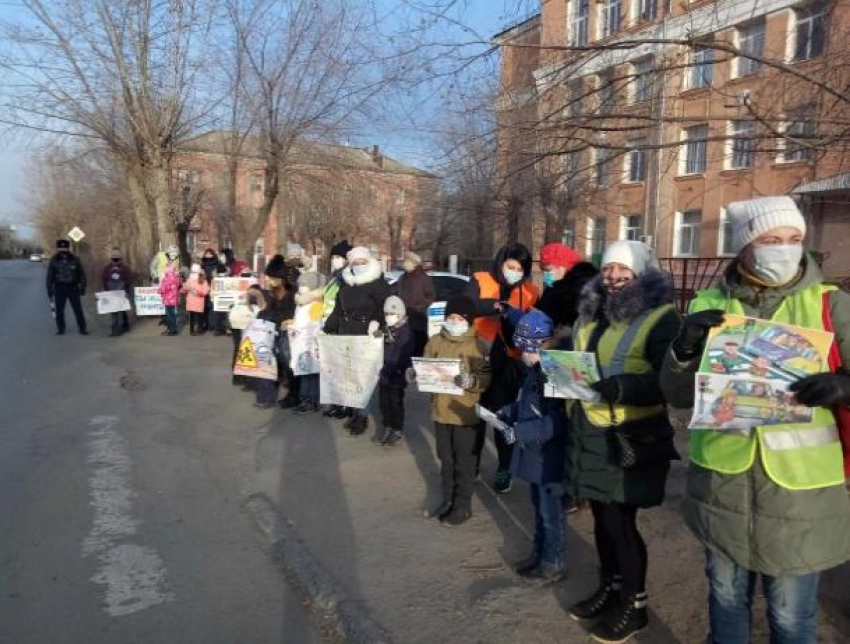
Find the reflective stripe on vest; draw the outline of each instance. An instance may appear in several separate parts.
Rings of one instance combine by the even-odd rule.
[[[665,305],[645,312],[630,322],[614,323],[605,330],[599,340],[596,352],[601,374],[605,377],[626,374],[645,374],[653,371],[652,365],[645,358],[645,347],[650,332],[662,316],[673,309],[673,305]],[[596,427],[608,427],[629,421],[658,415],[664,412],[664,405],[642,406],[618,404],[612,405],[606,402],[595,403],[583,401],[582,406],[588,420]],[[575,350],[586,351],[597,322],[589,322],[577,328]]]
[[[751,468],[759,451],[765,471],[773,482],[785,488],[796,490],[823,488],[844,483],[843,455],[832,413],[828,408],[814,408],[812,423],[781,424],[756,427],[754,432],[744,434],[720,430],[696,429],[691,432],[691,460],[702,467],[726,474],[739,474]],[[785,298],[771,320],[816,329],[823,329],[824,293],[836,288],[820,284],[805,289]],[[698,292],[689,309],[691,313],[711,309],[720,309],[731,314],[746,315],[739,300],[727,297],[717,289]]]

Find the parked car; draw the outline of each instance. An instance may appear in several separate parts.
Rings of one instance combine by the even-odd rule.
[[[30,263],[31,262],[42,262],[43,260],[43,255],[40,253],[32,253],[29,258]]]
[[[470,277],[466,275],[440,271],[427,271],[427,273],[432,279],[434,286],[436,302],[444,302],[454,295],[461,293],[468,288],[470,281]],[[405,271],[394,270],[385,272],[385,279],[391,285],[396,284]]]

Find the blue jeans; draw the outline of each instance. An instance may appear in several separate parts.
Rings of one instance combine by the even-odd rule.
[[[770,631],[770,644],[817,644],[817,598],[820,572],[796,576],[773,577],[750,571],[740,566],[721,553],[707,549],[706,572],[709,584],[710,644],[746,644],[750,643],[751,610],[753,595],[757,581],[760,575],[767,604],[767,614]]]
[[[301,381],[299,391],[301,398],[318,405],[320,396],[320,378],[319,374],[309,374],[301,377]]]
[[[542,564],[549,566],[564,567],[564,525],[563,492],[554,486],[542,486],[535,484],[530,484],[531,499],[535,512],[535,530],[533,547],[534,557]]]
[[[176,333],[178,332],[177,306],[165,306],[165,315],[166,325],[169,331]]]

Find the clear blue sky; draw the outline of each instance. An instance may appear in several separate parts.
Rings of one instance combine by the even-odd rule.
[[[0,222],[14,222],[24,226],[28,219],[25,202],[27,191],[38,189],[27,177],[25,171],[28,160],[36,153],[36,146],[28,136],[18,136],[10,139],[3,137],[0,141]],[[531,0],[460,0],[452,17],[483,37],[488,38],[527,15],[530,7],[536,6],[538,2]],[[376,142],[381,144],[385,153],[408,163],[423,163],[429,156],[427,139],[415,132],[401,130],[392,135],[386,131],[365,132],[356,143]],[[8,12],[15,3],[0,2],[0,9],[8,19]],[[26,234],[30,231],[25,226],[22,231]]]

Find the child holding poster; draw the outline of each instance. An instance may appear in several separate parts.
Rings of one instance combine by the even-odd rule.
[[[445,526],[459,526],[471,518],[471,504],[477,459],[476,450],[478,417],[475,409],[481,394],[489,386],[490,374],[486,347],[477,337],[472,323],[476,314],[476,303],[468,297],[462,295],[451,298],[446,304],[446,317],[441,332],[430,339],[424,350],[424,358],[461,359],[461,374],[456,377],[455,384],[464,390],[462,395],[433,394],[431,409],[436,431],[437,452],[441,465],[442,500],[438,506],[426,512],[426,516],[439,519]],[[415,372],[412,367],[407,370],[408,382],[415,382]]]
[[[206,298],[210,292],[210,285],[206,277],[199,264],[193,264],[191,271],[190,276],[182,288],[182,292],[186,297],[186,310],[189,315],[190,331],[190,335],[195,336],[206,332],[204,312],[205,313]]]

